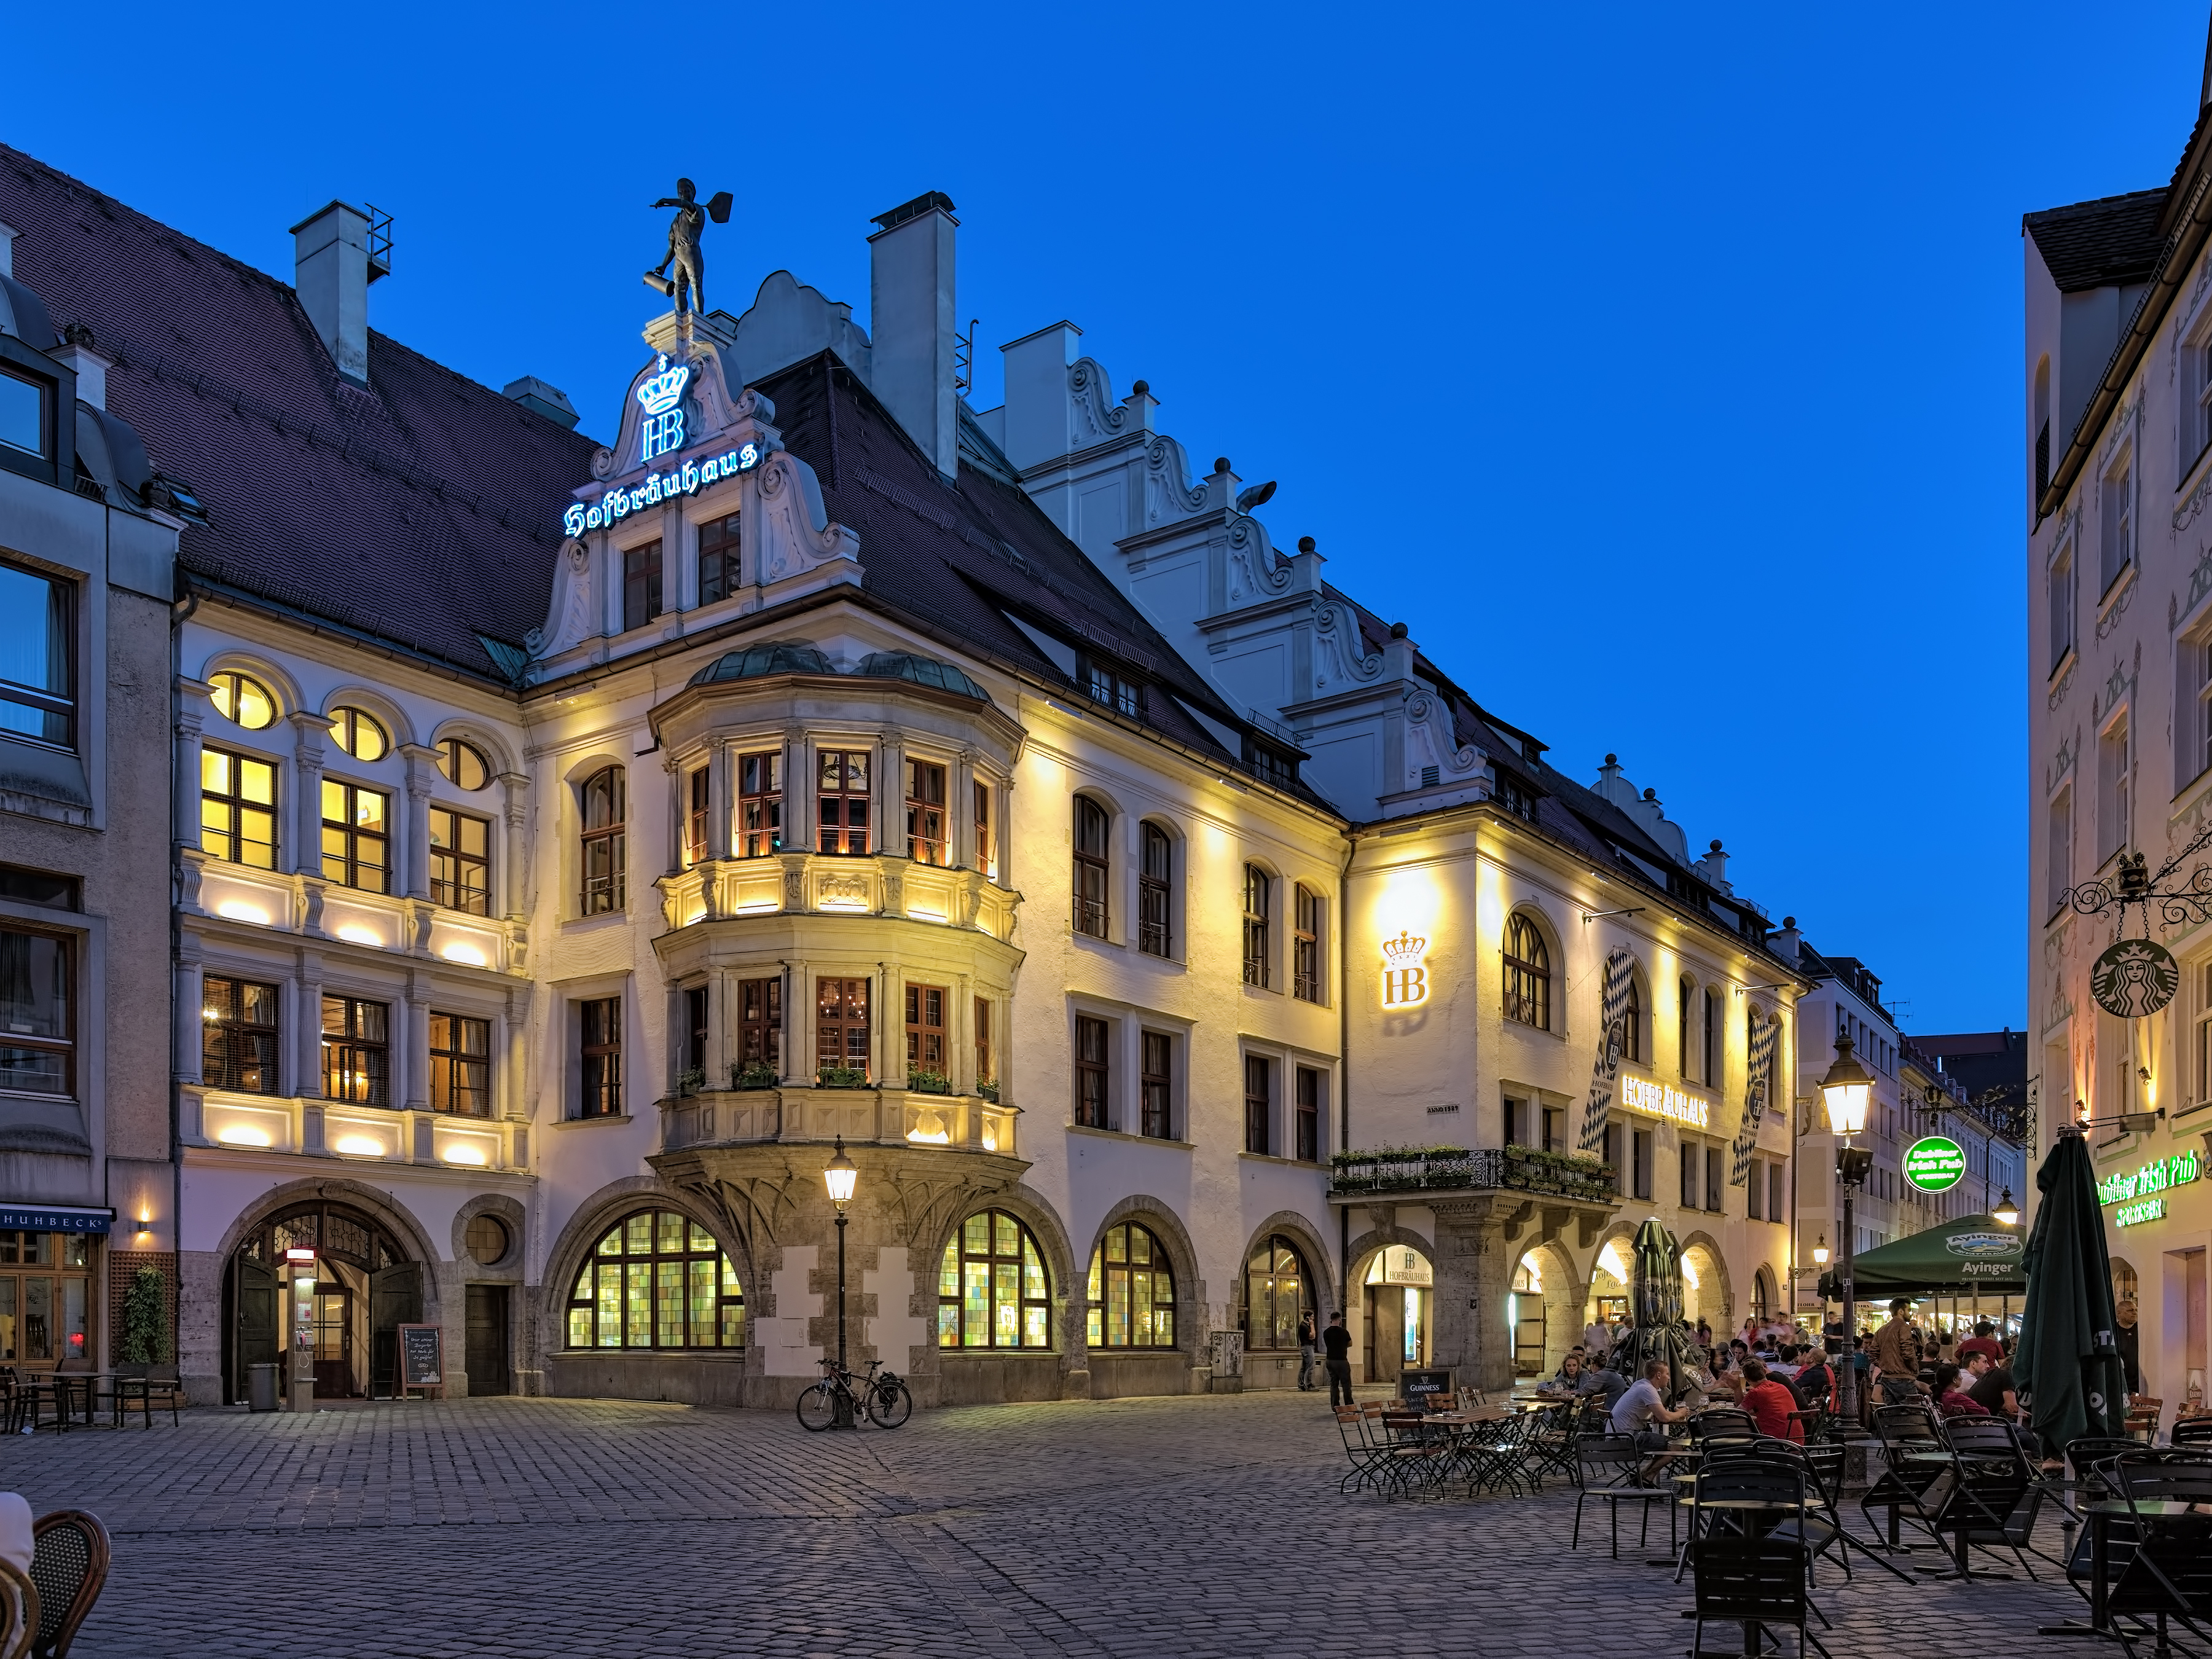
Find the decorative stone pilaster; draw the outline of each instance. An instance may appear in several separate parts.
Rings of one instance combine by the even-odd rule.
[[[179,696],[173,793],[173,840],[178,846],[198,848],[201,837],[200,819],[202,755],[204,719],[211,706],[212,686],[180,675],[175,684]]]
[[[398,855],[404,878],[404,895],[416,899],[429,898],[428,811],[437,772],[438,750],[418,744],[401,744],[398,751],[406,763],[405,783],[406,805],[405,839]]]
[[[502,855],[497,874],[501,915],[510,920],[520,920],[524,911],[525,863],[526,854],[526,793],[531,784],[528,777],[517,774],[501,774],[498,780],[504,793]]]
[[[424,974],[410,973],[405,994],[406,1023],[404,1051],[404,1100],[409,1109],[423,1110],[430,1107],[428,1088],[429,1065],[428,1061],[430,985]]]
[[[320,875],[321,789],[325,741],[332,725],[328,716],[301,710],[289,717],[295,733],[295,764],[297,781],[294,805],[294,841],[288,857],[280,854],[278,865],[309,875]]]
[[[296,1003],[291,1026],[295,1036],[293,1093],[298,1097],[319,1098],[323,1095],[321,1049],[322,996],[321,957],[319,951],[302,947],[296,951],[295,994]]]

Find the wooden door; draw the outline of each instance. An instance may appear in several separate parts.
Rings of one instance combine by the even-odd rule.
[[[399,1263],[369,1273],[369,1335],[370,1342],[369,1396],[376,1397],[380,1388],[387,1397],[397,1393],[398,1357],[397,1327],[401,1324],[422,1322],[422,1268],[418,1263]]]
[[[503,1285],[470,1285],[466,1286],[465,1364],[469,1393],[472,1395],[510,1393],[508,1346],[509,1287]]]
[[[241,1259],[238,1261],[234,1291],[234,1322],[232,1399],[246,1400],[249,1365],[282,1363],[277,1329],[278,1283],[276,1274],[264,1264]]]
[[[1371,1285],[1367,1287],[1367,1364],[1364,1380],[1370,1382],[1395,1382],[1404,1366],[1403,1290],[1396,1285]]]

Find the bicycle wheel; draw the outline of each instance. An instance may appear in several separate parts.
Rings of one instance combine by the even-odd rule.
[[[828,1430],[836,1419],[836,1393],[832,1384],[825,1381],[817,1382],[805,1390],[799,1398],[796,1407],[798,1419],[802,1427],[809,1431],[819,1432]]]
[[[867,1403],[868,1416],[874,1422],[883,1428],[895,1428],[902,1425],[911,1414],[913,1405],[912,1396],[903,1382],[896,1378],[887,1378],[871,1392]]]

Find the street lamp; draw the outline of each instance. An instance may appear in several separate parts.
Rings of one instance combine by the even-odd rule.
[[[855,1190],[858,1170],[843,1151],[841,1134],[836,1139],[834,1158],[823,1171],[828,1194],[836,1209],[837,1250],[837,1365],[841,1374],[847,1369],[846,1300],[846,1250],[847,1207]],[[854,1427],[850,1393],[840,1389],[836,1398],[836,1426]]]
[[[1839,1403],[1846,1423],[1856,1423],[1858,1412],[1856,1352],[1856,1305],[1853,1267],[1854,1191],[1865,1179],[1871,1163],[1871,1152],[1853,1147],[1850,1138],[1865,1128],[1872,1085],[1871,1076],[1855,1057],[1850,1036],[1840,1033],[1834,1041],[1836,1057],[1820,1085],[1831,1129],[1844,1139],[1837,1158],[1837,1170],[1843,1193],[1841,1284],[1843,1340],[1838,1385]]]
[[[2020,1218],[2020,1212],[2008,1186],[2003,1188],[1999,1204],[1992,1212],[1993,1218],[2001,1224],[2008,1226],[2015,1225]]]
[[[1820,1237],[1813,1249],[1812,1254],[1817,1267],[1825,1267],[1830,1259],[1831,1252],[1826,1243],[1824,1232]]]

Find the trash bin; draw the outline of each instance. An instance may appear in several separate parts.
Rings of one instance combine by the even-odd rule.
[[[251,1412],[275,1412],[280,1407],[279,1364],[273,1363],[252,1364],[246,1368],[248,1374],[248,1406]]]

